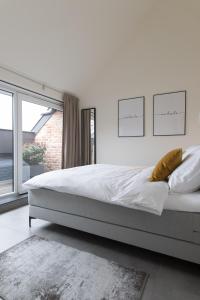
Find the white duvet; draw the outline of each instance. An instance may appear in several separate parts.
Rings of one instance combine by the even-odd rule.
[[[26,182],[24,185],[25,189],[35,189],[44,188],[60,192],[82,196],[131,208],[145,211],[159,215],[161,215],[163,210],[164,204],[168,196],[168,192],[169,188],[167,182],[149,182],[148,179],[152,171],[152,168],[138,168],[123,166],[98,164],[94,165],[90,165],[55,171],[48,172],[34,177]]]

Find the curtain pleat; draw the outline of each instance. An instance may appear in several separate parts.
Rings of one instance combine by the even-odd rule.
[[[79,99],[71,95],[65,94],[64,97],[63,119],[63,139],[62,160],[62,168],[68,168],[75,167],[80,165],[80,138],[79,117]]]

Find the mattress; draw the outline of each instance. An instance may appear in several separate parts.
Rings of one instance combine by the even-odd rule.
[[[67,214],[82,217],[129,228],[174,238],[195,243],[200,244],[200,212],[190,212],[167,209],[164,210],[162,216],[159,216],[130,208],[123,207],[115,204],[105,203],[92,199],[79,196],[62,193],[45,189],[29,190],[30,216],[37,217],[34,212],[34,208],[52,210],[58,212],[65,213],[67,219]],[[173,202],[173,198],[171,196],[169,202]]]
[[[197,191],[199,192],[185,194],[175,193],[170,193],[167,200],[166,201],[164,207],[165,210],[181,211],[188,212],[200,212],[200,191]]]

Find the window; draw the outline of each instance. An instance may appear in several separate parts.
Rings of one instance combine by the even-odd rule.
[[[14,176],[13,167],[14,163],[13,143],[13,95],[2,90],[0,90],[0,195],[8,194],[14,191]]]
[[[11,90],[9,86],[5,91],[0,89],[0,201],[3,196],[13,194],[24,193],[23,183],[32,177],[48,171],[61,169],[62,133],[63,116],[62,107],[62,103],[54,101],[46,97],[38,96],[33,93],[24,93],[20,90]]]
[[[21,160],[22,175],[20,185],[20,191],[23,192],[22,183],[35,176],[48,171],[56,170],[61,168],[62,148],[62,138],[63,112],[55,108],[47,102],[46,103],[36,102],[34,98],[26,97],[24,95],[20,95],[21,102],[22,108],[22,143]]]

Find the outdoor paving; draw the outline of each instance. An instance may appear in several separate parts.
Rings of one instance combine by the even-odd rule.
[[[0,195],[6,194],[11,192],[13,191],[13,187],[12,180],[8,180],[4,181],[0,181]]]

